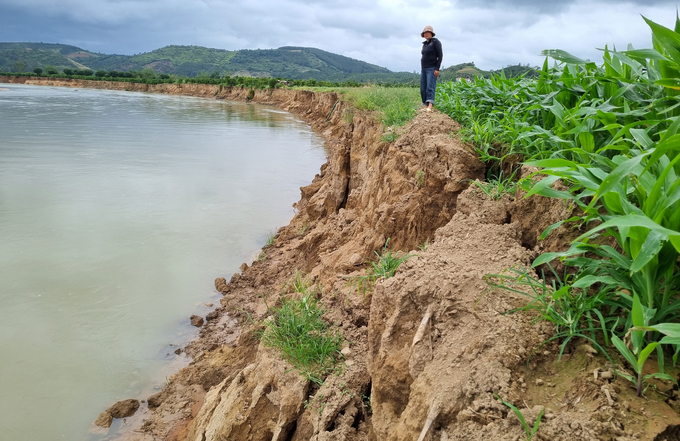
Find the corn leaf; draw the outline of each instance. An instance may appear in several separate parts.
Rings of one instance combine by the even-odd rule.
[[[659,323],[651,327],[652,330],[657,331],[669,337],[680,338],[680,324],[676,323]]]
[[[636,358],[621,339],[615,335],[612,335],[611,339],[617,349],[626,359],[631,366],[637,371],[638,364]]]
[[[655,231],[650,231],[641,247],[639,252],[635,258],[629,271],[632,273],[639,271],[646,265],[656,256],[657,256],[663,245],[663,242],[668,238],[662,234]]]
[[[648,152],[623,161],[605,178],[601,184],[591,205],[593,205],[596,199],[610,191],[619,184],[622,178],[635,170],[640,164],[643,158],[651,153]]]
[[[638,358],[638,366],[637,373],[642,372],[645,363],[651,352],[655,350],[655,349],[659,344],[658,342],[654,342],[649,344],[641,351],[641,352]]]

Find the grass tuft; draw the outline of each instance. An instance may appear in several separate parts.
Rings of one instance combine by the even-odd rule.
[[[356,290],[361,292],[365,296],[367,291],[371,290],[373,285],[377,279],[384,278],[390,278],[394,276],[397,270],[402,263],[414,255],[406,253],[400,256],[388,248],[389,238],[388,238],[383,249],[381,254],[375,253],[378,258],[377,262],[372,262],[366,274],[357,276],[346,276],[347,286],[352,286],[352,291]]]
[[[501,171],[497,177],[492,177],[485,182],[483,182],[476,180],[471,182],[479,188],[486,195],[493,200],[499,200],[506,194],[514,197],[517,189],[517,184],[514,180],[514,172],[509,178],[504,178],[503,174]]]
[[[306,294],[313,283],[311,279],[303,272],[296,269],[292,277],[283,285],[282,290],[285,293],[297,293]]]
[[[298,298],[284,299],[279,307],[269,309],[271,316],[265,325],[265,329],[261,336],[262,341],[265,346],[277,349],[285,360],[289,362],[295,370],[308,380],[318,384],[322,384],[326,376],[336,371],[336,365],[343,338],[340,333],[333,329],[322,318],[324,310],[313,292],[309,291]]]
[[[276,236],[276,232],[271,232],[267,234],[266,246],[272,246],[275,241]]]

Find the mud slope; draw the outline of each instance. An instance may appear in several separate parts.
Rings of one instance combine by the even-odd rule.
[[[163,391],[147,399],[135,416],[125,421],[120,432],[108,435],[107,440],[377,440],[524,440],[524,430],[514,413],[495,399],[496,395],[519,406],[531,427],[540,411],[544,412],[535,440],[678,440],[680,397],[666,384],[658,382],[639,400],[626,380],[611,378],[610,366],[582,341],[569,346],[558,363],[556,343],[545,345],[526,363],[530,355],[555,329],[527,314],[504,314],[528,301],[524,296],[488,290],[483,277],[513,267],[526,267],[538,252],[563,248],[578,232],[560,226],[546,242],[537,241],[544,227],[569,216],[568,207],[543,198],[491,201],[469,181],[483,177],[484,167],[455,135],[457,123],[439,113],[420,113],[395,143],[381,142],[382,128],[370,116],[354,110],[332,94],[277,90],[256,92],[253,101],[274,104],[304,117],[327,141],[331,157],[310,185],[302,188],[294,220],[279,230],[273,245],[264,248],[265,259],[241,266],[239,274],[216,280],[216,289],[224,294],[220,307],[208,315],[199,339],[184,348],[194,361],[171,378]],[[268,313],[264,298],[271,305],[286,292],[282,287],[297,270],[304,271],[322,287],[327,319],[341,328],[346,341],[339,374],[329,376],[320,388],[301,379],[273,350],[262,347],[253,335]],[[418,255],[406,261],[394,278],[379,281],[370,294],[351,293],[343,276],[360,273],[389,237],[392,248]],[[74,87],[138,87],[144,91],[245,100],[247,90],[195,85],[125,85],[64,83]]]

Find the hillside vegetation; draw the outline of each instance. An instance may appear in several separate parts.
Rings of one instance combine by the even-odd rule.
[[[314,48],[289,46],[276,49],[232,51],[195,46],[169,46],[145,53],[130,56],[95,53],[71,45],[39,43],[0,43],[0,72],[31,72],[37,68],[45,70],[52,68],[61,72],[65,69],[83,69],[124,72],[151,69],[159,74],[193,77],[214,77],[235,76],[296,79],[342,82],[347,81],[410,84],[419,84],[419,74],[410,72],[396,72],[365,62]],[[446,81],[458,78],[473,79],[477,77],[487,77],[500,71],[484,71],[476,67],[472,61],[441,69],[441,80]],[[513,77],[535,71],[527,66],[518,65],[503,68],[506,76]],[[414,64],[417,68],[417,59]]]
[[[507,66],[497,70],[487,71],[482,70],[476,67],[474,62],[467,62],[448,67],[441,70],[439,80],[442,81],[452,81],[459,78],[471,80],[478,78],[488,78],[492,75],[500,75],[502,71],[506,77],[518,77],[524,75],[530,77],[534,77],[538,76],[538,72],[533,68],[519,64],[511,66]]]
[[[299,79],[313,79],[325,81],[344,81],[415,82],[419,79],[416,74],[403,72],[396,73],[379,66],[314,48],[298,47],[283,47],[276,49],[231,51],[194,46],[169,46],[146,53],[129,56],[94,53],[74,46],[42,43],[0,43],[0,71],[13,72],[30,72],[37,68],[54,67],[59,70],[77,68],[88,68],[92,70],[121,71],[139,71],[152,68],[157,73],[192,77],[199,76],[222,77],[226,75]]]

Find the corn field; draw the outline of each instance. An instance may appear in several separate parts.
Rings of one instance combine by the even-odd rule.
[[[463,124],[460,136],[472,143],[494,178],[522,163],[541,168],[537,174],[548,176],[541,180],[528,178],[519,183],[529,189],[527,197],[534,194],[561,199],[579,207],[579,215],[548,228],[544,235],[565,222],[576,223],[587,231],[562,252],[545,254],[536,259],[532,267],[540,268],[559,258],[570,270],[554,289],[545,289],[540,308],[581,308],[578,329],[572,326],[564,337],[588,335],[590,339],[608,344],[610,335],[616,348],[633,367],[638,376],[633,379],[641,394],[642,367],[653,349],[657,350],[658,378],[674,380],[663,372],[664,354],[671,355],[675,363],[680,352],[679,252],[680,252],[680,19],[676,19],[675,29],[669,29],[645,18],[653,37],[653,48],[619,51],[605,47],[600,64],[557,50],[543,51],[546,58],[538,79],[496,77],[468,82],[452,82],[440,85],[437,91],[438,108]],[[496,276],[495,286],[510,288],[527,282],[524,273],[512,277]],[[552,186],[558,179],[568,185],[570,191],[557,191]],[[596,237],[605,235],[613,239],[593,241]]]

